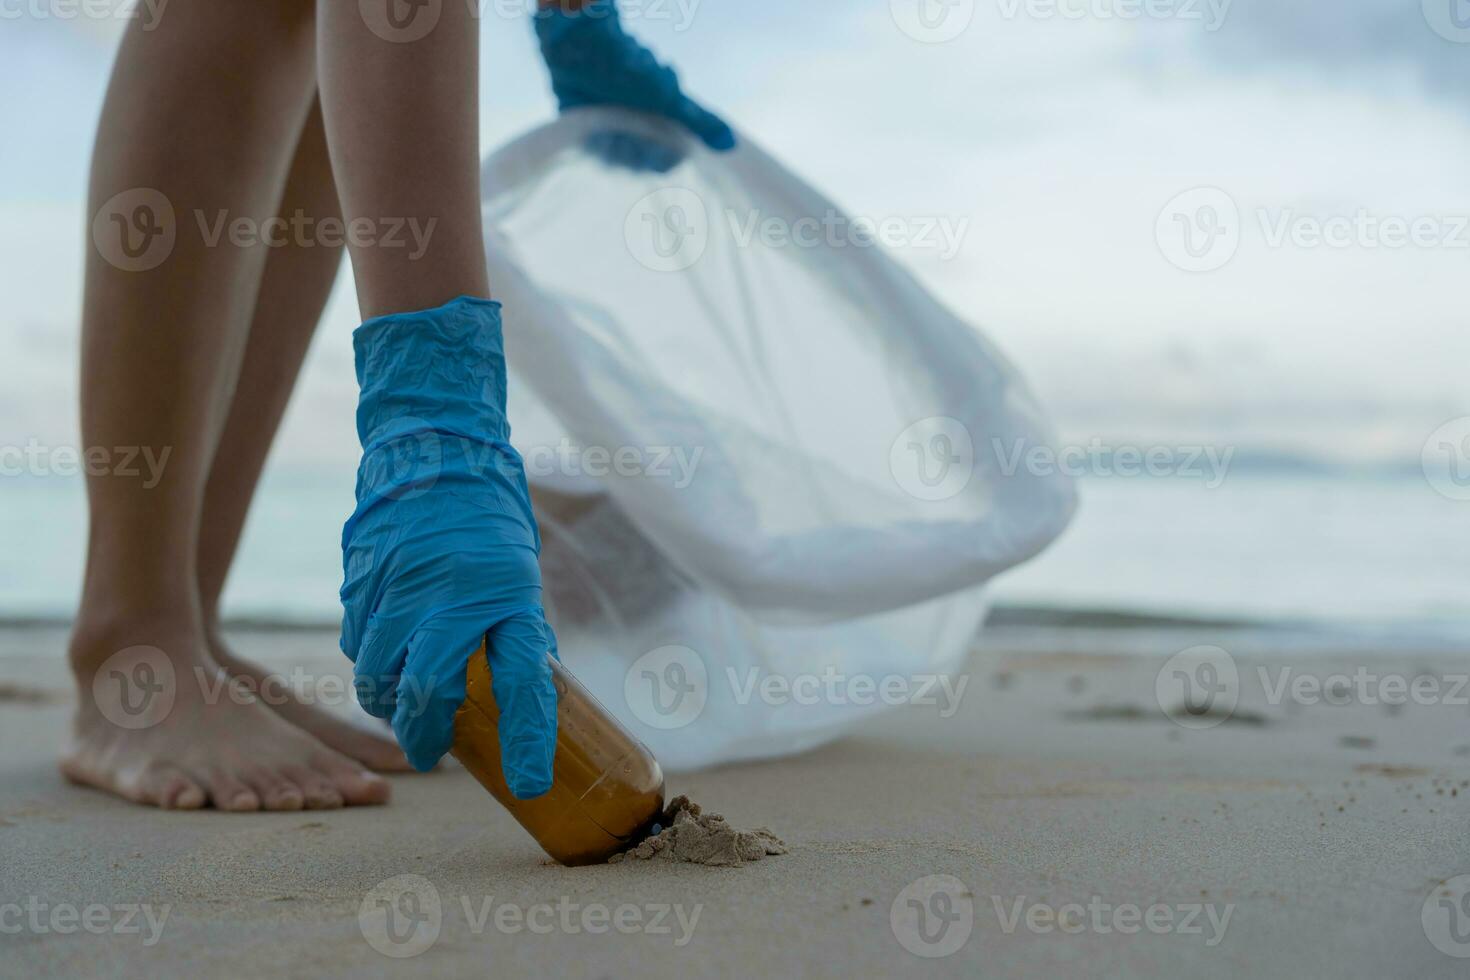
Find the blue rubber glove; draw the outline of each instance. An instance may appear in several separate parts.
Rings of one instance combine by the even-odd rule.
[[[436,309],[371,319],[354,333],[356,371],[361,390],[356,422],[364,452],[357,480],[357,508],[342,532],[344,568],[342,650],[354,661],[357,696],[366,711],[389,719],[411,765],[430,770],[452,746],[456,713],[466,697],[466,672],[470,658],[487,638],[506,782],[517,799],[535,798],[551,788],[558,705],[547,654],[555,655],[555,640],[544,616],[538,558],[540,542],[520,455],[509,445],[500,303],[463,297]]]
[[[621,25],[615,0],[590,0],[579,10],[564,10],[563,1],[537,11],[533,18],[543,57],[550,71],[553,89],[562,110],[591,105],[622,106],[662,116],[684,125],[713,150],[724,152],[735,147],[735,135],[727,124],[682,93],[675,71],[657,61],[652,53],[629,36]],[[587,147],[609,162],[632,169],[667,172],[683,159],[678,150],[630,132],[605,132],[594,134]]]

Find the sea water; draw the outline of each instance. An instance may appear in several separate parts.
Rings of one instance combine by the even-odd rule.
[[[1363,474],[1348,470],[1286,473],[1236,466],[1218,486],[1171,477],[1083,478],[1082,508],[1073,527],[1046,554],[996,581],[998,606],[1022,606],[1060,616],[1070,611],[1249,620],[1290,620],[1368,630],[1406,630],[1452,643],[1470,640],[1470,503],[1446,499],[1413,470]],[[236,618],[305,623],[335,623],[340,619],[340,528],[353,503],[351,469],[294,467],[272,470],[263,483],[227,593],[227,613]],[[65,618],[74,612],[86,543],[84,489],[75,477],[7,477],[0,514],[0,619]]]

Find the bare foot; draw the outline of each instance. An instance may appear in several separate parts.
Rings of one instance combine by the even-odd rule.
[[[209,805],[232,811],[319,809],[386,803],[391,792],[385,780],[314,738],[263,704],[233,695],[220,680],[229,676],[207,653],[201,630],[166,626],[146,629],[89,631],[80,626],[72,641],[72,666],[80,690],[72,741],[61,762],[61,771],[71,781],[111,792],[132,801],[168,809],[194,809]]]
[[[261,666],[234,654],[217,632],[211,631],[209,645],[211,656],[231,676],[244,679],[251,690],[262,692],[262,700],[288,722],[314,736],[327,746],[374,770],[382,772],[414,772],[397,743],[387,736],[376,735],[340,718],[322,706],[303,702],[296,697],[287,681]],[[349,687],[346,696],[353,697]]]

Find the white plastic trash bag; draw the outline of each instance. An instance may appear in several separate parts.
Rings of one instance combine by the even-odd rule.
[[[482,169],[490,279],[505,308],[513,441],[526,459],[542,530],[547,606],[565,664],[673,770],[787,753],[828,741],[895,701],[948,696],[928,677],[956,670],[985,614],[984,585],[993,576],[1039,552],[1063,530],[1075,505],[1066,477],[1026,471],[1025,452],[1053,444],[1041,410],[1012,367],[975,329],[953,316],[822,197],[744,136],[735,152],[716,155],[671,123],[600,107],[572,112],[495,152]],[[636,132],[682,150],[685,159],[667,175],[610,167],[584,148],[590,134],[609,130]]]

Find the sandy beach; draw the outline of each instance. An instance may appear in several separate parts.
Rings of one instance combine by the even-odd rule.
[[[1106,653],[1015,626],[985,634],[970,663],[971,683],[952,717],[924,705],[898,709],[856,736],[795,758],[670,777],[670,793],[687,793],[741,825],[768,825],[788,841],[790,854],[731,870],[649,863],[571,870],[549,865],[523,831],[460,769],[396,779],[388,808],[282,814],[159,813],[64,784],[53,763],[69,717],[62,630],[42,626],[0,632],[0,924],[4,975],[565,976],[571,977],[882,976],[921,970],[938,976],[1145,976],[1446,977],[1463,975],[1470,937],[1457,944],[1453,907],[1462,892],[1440,884],[1470,870],[1470,714],[1451,688],[1464,658],[1372,652],[1288,659],[1259,636],[1240,657],[1240,704],[1224,724],[1188,729],[1163,715],[1155,689],[1163,652],[1184,638],[1132,643],[1129,630],[1113,630]],[[1309,684],[1284,699],[1270,695],[1282,678],[1361,674],[1445,679],[1437,703],[1394,706],[1372,693],[1341,704],[1310,703]],[[240,631],[241,652],[275,664],[342,670],[329,632]],[[390,929],[384,895],[405,917]]]

